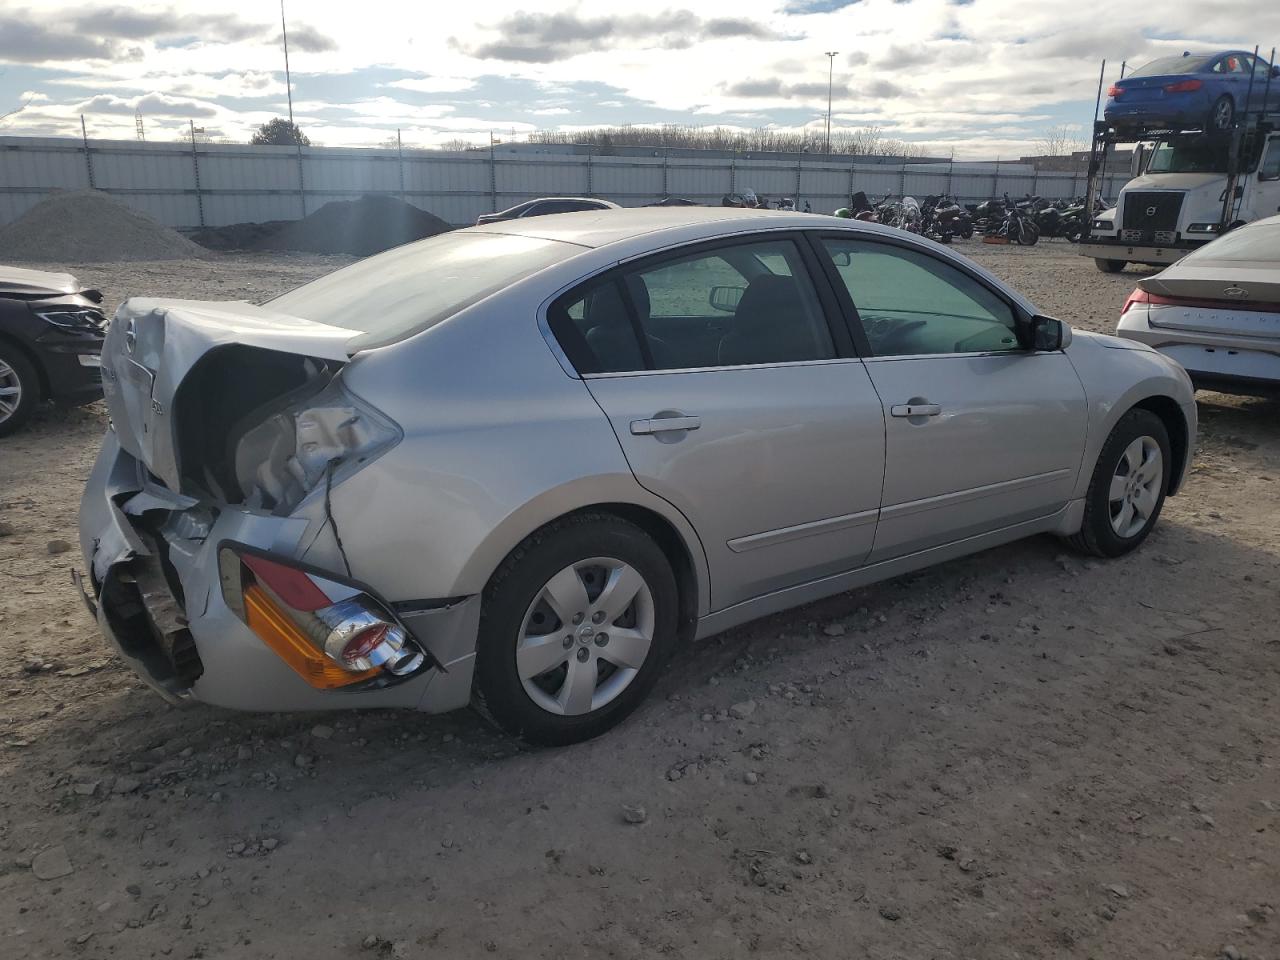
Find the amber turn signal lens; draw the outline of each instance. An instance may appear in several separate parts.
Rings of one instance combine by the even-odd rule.
[[[354,673],[338,666],[313,644],[258,585],[252,583],[243,590],[245,620],[250,629],[296,672],[314,688],[329,689],[348,686],[378,676],[379,670],[375,669]]]

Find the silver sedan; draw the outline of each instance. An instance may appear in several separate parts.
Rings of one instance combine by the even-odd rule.
[[[110,325],[101,365],[112,422],[81,504],[82,588],[104,634],[163,697],[262,711],[404,706],[437,713],[471,704],[507,732],[536,743],[563,744],[601,734],[640,704],[676,646],[786,608],[1029,535],[1055,533],[1094,555],[1118,556],[1142,543],[1186,473],[1197,425],[1190,381],[1179,366],[1139,343],[1074,332],[953,251],[888,228],[832,218],[726,209],[654,208],[569,214],[460,230],[368,258],[263,305],[129,299]]]

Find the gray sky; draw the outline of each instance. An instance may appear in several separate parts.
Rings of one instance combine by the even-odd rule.
[[[839,51],[834,61],[834,127],[882,126],[885,135],[922,143],[927,151],[970,158],[1030,153],[1046,127],[1061,123],[1089,125],[1100,60],[1107,56],[1112,80],[1122,59],[1137,65],[1164,53],[1235,47],[1280,44],[1280,4],[1271,0],[1163,0],[1160,4],[1090,0],[713,0],[663,6],[622,0],[605,5],[523,0],[460,4],[365,0],[359,3],[293,0],[288,9],[295,118],[316,143],[371,146],[394,138],[397,126],[410,145],[520,137],[533,129],[628,123],[821,129],[826,109],[828,50]],[[174,139],[192,119],[216,139],[246,140],[257,124],[287,111],[278,12],[270,0],[231,0],[125,5],[40,0],[38,6],[12,0],[0,7],[0,113],[29,104],[0,124],[0,134],[77,136],[82,112],[93,137],[134,138],[134,113],[141,108],[149,139]]]

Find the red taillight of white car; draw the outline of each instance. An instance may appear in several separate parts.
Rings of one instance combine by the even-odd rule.
[[[329,578],[274,557],[227,544],[220,552],[220,570],[224,596],[229,606],[262,641],[314,688],[333,689],[384,684],[408,678],[427,666],[427,655],[410,633],[384,605],[360,587]]]

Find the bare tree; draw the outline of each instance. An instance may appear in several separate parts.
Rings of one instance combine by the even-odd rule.
[[[463,152],[479,148],[477,144],[462,138],[455,138],[439,143],[437,148],[443,151],[456,152]]]
[[[1038,155],[1045,156],[1067,156],[1084,148],[1084,142],[1080,134],[1080,128],[1073,124],[1063,123],[1047,128],[1043,133],[1042,137],[1035,142]]]
[[[808,133],[761,128],[746,132],[719,127],[710,128],[687,125],[665,125],[657,127],[637,126],[607,127],[578,131],[535,131],[529,135],[529,142],[544,144],[591,144],[605,154],[619,147],[653,148],[657,151],[669,148],[717,150],[740,153],[769,152],[795,153],[814,152],[816,139]],[[923,155],[919,145],[884,137],[881,128],[869,127],[858,131],[833,131],[831,141],[832,154],[867,155],[873,154],[914,157]]]

